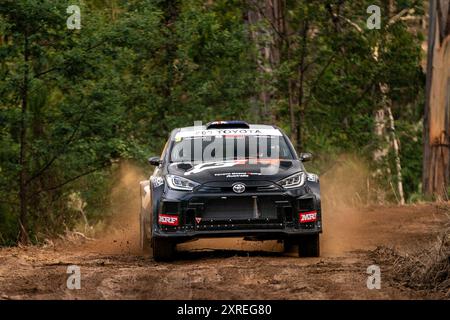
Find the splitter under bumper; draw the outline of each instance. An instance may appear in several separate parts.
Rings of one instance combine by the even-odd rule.
[[[302,236],[320,233],[322,231],[314,230],[306,230],[268,229],[264,230],[244,229],[238,230],[229,230],[207,231],[182,231],[168,232],[156,231],[152,236],[162,238],[171,239],[176,242],[184,242],[197,239],[206,238],[216,238],[239,237],[251,237],[260,240],[268,240],[291,239],[297,238]]]

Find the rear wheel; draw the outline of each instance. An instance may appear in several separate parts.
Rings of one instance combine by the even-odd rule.
[[[298,248],[299,257],[319,257],[320,255],[320,247],[319,234],[315,234],[313,235],[308,235],[301,238],[299,242],[299,250]]]
[[[161,238],[154,238],[156,237],[152,238],[153,257],[155,261],[168,261],[173,260],[175,253],[175,243],[167,239]]]

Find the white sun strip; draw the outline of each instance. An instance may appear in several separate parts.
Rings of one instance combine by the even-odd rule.
[[[175,135],[175,139],[179,138],[196,137],[219,136],[235,135],[248,136],[282,136],[281,132],[277,129],[211,129],[207,130],[200,130],[184,131],[180,131]]]

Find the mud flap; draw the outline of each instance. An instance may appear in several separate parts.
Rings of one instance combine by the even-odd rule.
[[[300,239],[298,251],[299,257],[319,257],[320,255],[320,246],[319,235],[318,233],[310,235],[304,236],[303,235]]]
[[[140,190],[141,202],[139,219],[140,227],[140,247],[143,253],[149,253],[150,249],[151,234],[149,234],[151,224],[150,199],[150,184],[148,180],[140,181]]]

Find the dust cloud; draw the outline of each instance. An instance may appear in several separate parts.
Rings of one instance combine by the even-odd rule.
[[[353,250],[359,247],[361,238],[364,238],[363,231],[361,227],[364,218],[363,214],[368,187],[368,178],[370,174],[366,164],[360,159],[351,155],[341,155],[332,167],[320,177],[321,185],[322,202],[323,224],[323,233],[321,239],[321,243],[322,255],[329,256],[340,255],[346,251]]]
[[[129,162],[121,162],[113,175],[114,185],[111,191],[109,201],[111,207],[104,209],[109,211],[111,217],[106,219],[107,228],[95,236],[96,240],[86,246],[86,249],[109,254],[124,254],[128,253],[135,254],[140,254],[139,241],[139,222],[140,200],[139,181],[148,179],[151,171],[146,172],[137,166]]]

